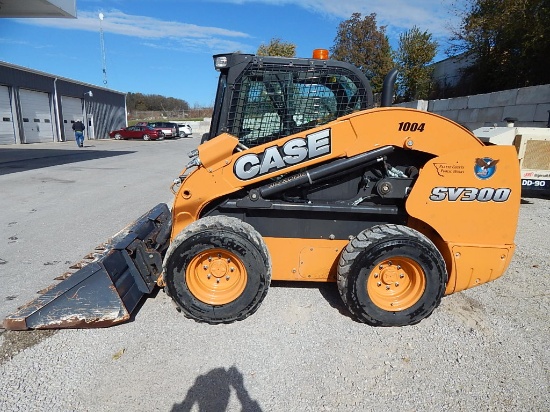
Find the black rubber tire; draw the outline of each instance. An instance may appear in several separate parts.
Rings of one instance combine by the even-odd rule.
[[[213,324],[228,323],[244,319],[256,311],[266,295],[271,281],[271,262],[268,250],[260,234],[250,225],[238,219],[224,216],[204,217],[191,224],[180,233],[174,240],[167,251],[164,262],[164,271],[165,291],[170,296],[185,315],[197,321]],[[244,265],[247,275],[247,282],[241,295],[231,302],[221,305],[213,305],[205,303],[195,297],[191,292],[187,283],[186,274],[187,267],[194,257],[207,250],[215,248],[227,250],[237,256]]]
[[[428,317],[440,303],[446,287],[448,277],[444,260],[441,254],[434,244],[426,236],[415,230],[404,226],[389,224],[376,226],[362,232],[350,241],[342,253],[337,270],[338,274],[337,282],[339,291],[344,303],[357,320],[375,326],[398,326],[413,325]],[[417,301],[408,308],[398,311],[390,311],[380,307],[374,303],[369,294],[367,287],[368,278],[381,262],[393,258],[402,257],[413,261],[421,267],[425,281],[425,287],[424,291]]]

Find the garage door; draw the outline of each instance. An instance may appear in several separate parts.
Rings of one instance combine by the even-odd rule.
[[[61,101],[63,118],[63,122],[65,141],[75,140],[74,135],[74,131],[72,130],[72,126],[77,119],[83,121],[83,116],[82,103],[81,99],[72,97],[62,96]]]
[[[19,95],[20,99],[22,117],[22,121],[24,133],[24,143],[54,142],[54,139],[50,107],[49,95],[46,93],[20,89]]]
[[[12,144],[16,143],[14,125],[11,107],[9,91],[8,87],[4,86],[0,86],[0,144]]]

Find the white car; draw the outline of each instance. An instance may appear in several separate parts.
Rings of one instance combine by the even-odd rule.
[[[193,132],[191,126],[187,124],[182,123],[178,123],[179,135],[179,137],[187,137],[191,136]]]

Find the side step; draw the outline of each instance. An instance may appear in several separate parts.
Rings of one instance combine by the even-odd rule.
[[[89,263],[79,263],[73,266],[80,269],[72,274],[60,276],[65,280],[47,289],[43,294],[4,319],[4,329],[13,330],[75,328],[96,328],[109,326],[127,321],[143,296],[152,292],[161,273],[163,257],[168,246],[171,229],[171,214],[167,205],[162,202],[118,233],[104,245],[96,248],[97,253],[89,255],[93,260]]]

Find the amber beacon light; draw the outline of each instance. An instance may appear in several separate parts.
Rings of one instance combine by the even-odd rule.
[[[313,51],[313,59],[328,60],[329,56],[329,51],[326,49],[316,49],[314,50]]]

